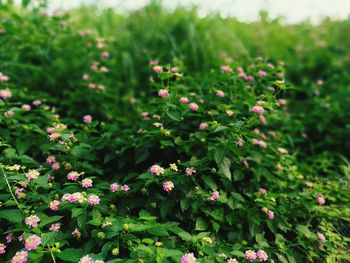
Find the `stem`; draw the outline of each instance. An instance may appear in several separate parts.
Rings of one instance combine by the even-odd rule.
[[[10,193],[12,196],[12,197],[16,203],[18,208],[19,210],[20,208],[20,210],[24,215],[24,212],[20,207],[18,202],[14,194],[13,193],[7,177],[2,166],[1,165],[1,170],[5,179],[7,185]]]
[[[56,261],[51,249],[52,248],[48,245],[47,245],[49,249],[49,251],[51,255],[53,262],[56,263]]]

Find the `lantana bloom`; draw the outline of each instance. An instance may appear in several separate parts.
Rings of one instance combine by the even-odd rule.
[[[37,248],[41,243],[41,238],[39,236],[35,235],[32,235],[28,237],[25,241],[25,248],[28,250],[33,250]]]
[[[158,165],[154,165],[152,166],[151,166],[150,170],[149,170],[152,175],[154,175],[158,176],[164,173],[165,169]]]
[[[11,263],[25,263],[27,261],[28,257],[28,252],[26,251],[18,251],[20,252],[16,252],[16,253],[13,258],[12,257]]]
[[[168,192],[169,193],[174,187],[174,185],[172,181],[165,181],[162,186],[163,186],[164,191]]]
[[[37,227],[39,222],[40,222],[40,218],[39,217],[35,215],[31,215],[31,216],[25,218],[25,224],[29,226],[30,227]]]
[[[248,250],[245,252],[245,257],[247,260],[252,262],[253,261],[256,259],[257,255],[255,252],[256,251]]]
[[[188,254],[184,254],[181,259],[181,263],[195,263],[197,262],[196,258],[195,258],[193,253],[186,253]]]

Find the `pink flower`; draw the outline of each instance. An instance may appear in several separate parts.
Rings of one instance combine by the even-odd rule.
[[[103,58],[109,58],[110,56],[109,52],[105,51],[103,52],[99,55]]]
[[[10,78],[2,73],[0,71],[0,82],[7,82]],[[1,90],[0,93],[1,94]],[[0,96],[1,98],[1,95]]]
[[[25,111],[30,111],[31,110],[31,106],[27,104],[23,104],[25,105],[22,105],[22,109]]]
[[[274,212],[270,210],[267,212],[267,214],[269,219],[272,220],[273,220],[275,216],[274,217]]]
[[[8,118],[13,116],[15,113],[14,112],[10,110],[11,111],[8,111],[4,112],[4,116]]]
[[[158,96],[161,97],[168,97],[169,95],[169,91],[165,89],[162,89],[158,91]]]
[[[87,74],[83,74],[82,78],[84,81],[88,81],[90,78],[91,77]]]
[[[221,66],[221,72],[224,73],[231,73],[232,71],[232,69],[228,66]]]
[[[245,257],[247,260],[252,262],[253,261],[256,259],[257,255],[255,252],[256,251],[249,250],[245,252]]]
[[[164,173],[165,169],[158,165],[154,165],[152,166],[151,166],[150,170],[149,170],[152,175],[158,176]]]
[[[52,170],[59,170],[60,169],[60,165],[57,161],[56,163],[53,163],[51,167]]]
[[[219,198],[219,196],[220,196],[218,191],[214,191],[214,193],[213,191],[210,197],[211,200],[215,200]]]
[[[5,244],[1,243],[0,244],[0,254],[5,254],[6,252],[6,250],[5,250],[7,246]]]
[[[164,191],[168,192],[169,193],[174,187],[174,185],[172,181],[165,181],[162,186],[163,186]]]
[[[263,195],[267,194],[267,193],[266,189],[262,188],[259,189],[259,194]]]
[[[326,238],[325,237],[322,233],[318,232],[317,231],[317,235],[318,239],[322,242],[326,242]]]
[[[158,60],[155,59],[150,61],[150,65],[154,66],[158,65],[159,61],[158,63]]]
[[[208,126],[208,124],[206,123],[200,123],[199,128],[199,130],[205,130]]]
[[[54,155],[50,155],[52,156],[48,156],[46,159],[46,162],[52,164],[50,163],[55,163],[56,161],[56,157]]]
[[[22,188],[17,188],[15,191],[16,196],[19,200],[20,199],[25,196],[24,191],[26,190]]]
[[[81,233],[78,228],[75,228],[73,232],[72,233],[72,234],[75,238],[80,239],[81,235]]]
[[[264,112],[264,108],[260,106],[254,106],[251,111],[258,114],[258,115],[262,115]]]
[[[239,78],[246,79],[249,77],[243,72],[241,72],[238,74]]]
[[[56,224],[51,224],[51,225],[49,229],[50,230],[56,232],[60,230],[60,223],[54,223]]]
[[[266,118],[262,115],[260,115],[259,118],[260,122],[264,125],[265,125],[267,121]]]
[[[178,72],[178,68],[177,67],[173,67],[169,70],[173,73],[177,73]]]
[[[188,168],[186,168],[186,172],[185,170],[186,175],[191,176],[196,173],[196,170],[192,167]]]
[[[265,71],[261,70],[258,71],[258,76],[262,78],[266,77],[267,75],[267,73]]]
[[[41,243],[41,238],[39,236],[35,235],[32,235],[28,237],[25,241],[25,248],[28,250],[33,250],[37,248]]]
[[[111,192],[116,192],[118,190],[119,186],[117,183],[114,183],[110,185],[110,188]]]
[[[181,259],[181,263],[195,263],[197,262],[196,258],[195,258],[193,253],[186,253],[188,254],[184,254]]]
[[[105,90],[105,86],[100,84],[99,86],[98,84],[96,88],[99,90]]]
[[[57,211],[60,207],[60,201],[56,200],[52,200],[49,204],[49,209],[53,211]]]
[[[40,100],[36,100],[31,103],[35,106],[40,106],[42,103],[42,101]]]
[[[73,171],[69,173],[68,172],[67,179],[73,181],[77,181],[79,177],[79,176],[82,174],[75,171]]]
[[[29,227],[33,227],[33,228],[38,226],[39,221],[40,223],[40,219],[39,217],[35,215],[31,215],[31,216],[25,218],[25,224],[29,226]]]
[[[157,66],[157,65],[153,67],[153,71],[156,73],[162,73],[163,71],[163,70],[162,66]]]
[[[78,263],[95,263],[95,261],[89,256],[87,255],[81,258],[80,259]]]
[[[16,253],[13,258],[12,257],[11,263],[25,263],[27,261],[28,257],[28,252],[26,251],[18,251],[20,252],[16,252]]]
[[[267,254],[264,250],[260,250],[257,252],[257,256],[259,260],[259,262],[263,262],[268,260],[268,256]]]
[[[325,197],[321,195],[318,195],[317,198],[317,200],[316,200],[319,205],[324,205],[325,203]]]
[[[10,233],[6,235],[6,239],[5,237],[7,243],[11,243],[13,239],[14,235],[13,233]]]
[[[180,103],[184,103],[184,104],[189,102],[189,99],[185,97],[181,97],[179,100]]]
[[[282,154],[288,154],[288,151],[284,148],[279,147],[278,149],[277,147],[277,151]]]
[[[86,179],[83,179],[81,184],[83,188],[89,188],[93,186],[93,180],[88,178],[84,178]]]
[[[29,170],[25,175],[29,182],[30,181],[33,179],[38,179],[38,178],[40,174],[38,171],[34,170]]]
[[[256,81],[255,80],[254,77],[250,76],[247,76],[247,81],[252,82]]]
[[[125,184],[126,185],[121,186],[121,190],[124,192],[126,192],[130,190],[130,187],[129,186]]]
[[[89,204],[95,206],[93,205],[98,205],[100,202],[100,198],[96,195],[93,195],[89,196],[87,200]]]
[[[240,138],[240,140],[239,138],[236,142],[236,145],[239,147],[243,147],[244,145],[244,140]]]
[[[287,104],[286,100],[282,99],[278,99],[277,104],[278,102],[279,106],[286,106]]]
[[[223,91],[219,90],[216,91],[216,95],[217,97],[221,97],[221,98],[225,96],[225,93]]]
[[[247,159],[245,158],[243,158],[242,161],[243,165],[247,168],[245,169],[249,169],[249,164]]]
[[[261,147],[262,148],[266,148],[267,146],[266,142],[265,142],[261,140],[259,140],[255,138],[253,138],[252,141],[252,143],[257,145]]]
[[[189,109],[191,109],[193,111],[197,111],[199,107],[196,103],[191,103],[188,105]]]
[[[90,115],[85,115],[83,118],[83,122],[86,123],[87,123],[87,124],[92,122],[92,116]]]

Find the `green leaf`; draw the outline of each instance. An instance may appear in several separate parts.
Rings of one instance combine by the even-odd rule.
[[[196,220],[195,230],[197,230],[201,231],[207,229],[208,225],[208,222],[202,218],[200,217],[199,216]]]
[[[315,235],[305,226],[301,225],[297,225],[296,228],[297,231],[303,235],[308,238],[311,238]]]
[[[224,126],[220,126],[216,128],[212,133],[215,133],[228,129],[228,127]]]
[[[47,244],[52,245],[54,244],[55,239],[57,236],[58,232],[54,231],[50,231],[52,232],[44,233],[42,234],[41,238],[41,242],[43,246],[46,246]]]
[[[174,206],[175,205],[175,201],[165,200],[161,205],[160,210],[161,216],[163,219],[169,214],[171,210]]]
[[[16,150],[13,148],[6,148],[3,152],[3,154],[7,157],[11,159],[12,158],[16,156]]]
[[[203,176],[201,177],[204,182],[211,190],[215,191],[217,190],[217,186],[215,182],[212,178],[211,176]]]
[[[216,149],[214,156],[214,158],[217,164],[220,165],[223,161],[226,154],[226,151],[224,147],[220,147]]]
[[[20,210],[14,209],[10,209],[8,210],[4,210],[0,211],[0,218],[4,219],[10,222],[19,224],[24,221],[24,216],[21,212]]]
[[[59,258],[64,261],[69,262],[78,262],[81,256],[82,258],[83,254],[83,251],[79,249],[69,248],[57,254],[58,258]]]
[[[219,174],[221,174],[221,175],[226,177],[227,178],[231,181],[232,180],[232,176],[230,170],[231,163],[230,158],[229,160],[226,156],[220,165],[218,165],[219,169]]]
[[[52,217],[41,218],[41,221],[39,225],[40,228],[44,227],[45,225],[59,221],[63,216],[50,216]]]

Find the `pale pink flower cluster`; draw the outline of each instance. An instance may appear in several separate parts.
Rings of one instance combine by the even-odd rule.
[[[287,104],[286,100],[282,99],[278,99],[277,104],[278,102],[279,106],[282,106],[280,107],[285,106],[287,105]]]
[[[208,123],[200,123],[199,128],[199,130],[204,130],[208,127]]]
[[[162,167],[158,165],[153,165],[149,170],[152,175],[158,176],[164,173],[165,171],[166,170]]]
[[[257,256],[256,252],[251,250],[247,250],[245,253],[245,257],[247,260],[252,262],[253,261],[257,258]]]
[[[277,147],[277,151],[281,154],[288,154],[288,151],[284,148],[279,147],[278,149]]]
[[[218,191],[214,191],[214,193],[213,191],[210,197],[211,200],[215,200],[219,198],[220,195]]]
[[[116,192],[118,190],[119,186],[117,183],[114,183],[110,185],[110,188],[111,192]]]
[[[18,251],[20,252],[16,252],[16,253],[13,258],[12,257],[11,263],[25,263],[27,261],[28,257],[28,252],[26,251]]]
[[[54,223],[53,225],[52,223],[49,229],[50,231],[54,231],[55,232],[59,231],[61,226],[60,223]]]
[[[174,185],[172,181],[165,181],[162,186],[163,186],[164,191],[168,192],[169,193],[174,187]]]
[[[96,205],[100,204],[100,198],[96,195],[90,195],[87,200],[89,204],[93,206]]]
[[[268,260],[268,256],[266,252],[263,250],[258,250],[258,252],[256,254],[259,260],[259,262],[264,262]]]
[[[141,115],[143,120],[150,120],[149,113],[147,112],[142,112]]]
[[[197,111],[199,107],[198,104],[194,103],[189,103],[191,104],[188,104],[189,109],[193,111]]]
[[[4,245],[6,244],[0,243],[0,254],[5,254],[6,252],[6,247],[8,246]]]
[[[168,97],[169,95],[169,91],[165,89],[162,89],[158,91],[158,96],[161,97]]]
[[[0,98],[4,100],[9,98],[12,97],[12,92],[10,90],[6,90],[2,89],[1,91],[0,89]]]
[[[84,173],[79,173],[75,171],[72,171],[68,173],[67,178],[67,179],[72,181],[76,181],[80,178],[78,177]]]
[[[47,131],[47,132],[49,135],[49,137],[50,141],[54,141],[62,136],[62,132],[66,129],[66,125],[62,124],[57,124],[56,126],[48,128]]]
[[[238,263],[237,259],[233,258],[234,259],[230,258],[228,259],[227,259],[226,263]]]
[[[28,237],[25,241],[25,248],[28,250],[33,250],[37,248],[41,243],[41,238],[39,236],[35,235],[32,235]]]
[[[318,195],[316,200],[319,205],[324,205],[325,203],[325,197],[322,195]]]
[[[60,169],[60,163],[56,162],[57,163],[53,163],[51,166],[51,169],[55,171]]]
[[[254,106],[251,111],[258,114],[258,115],[262,115],[264,112],[264,108],[261,106]]]
[[[25,190],[24,188],[17,188],[15,191],[16,197],[19,199],[23,198],[24,196],[25,198],[25,192],[24,194]]]
[[[93,180],[89,178],[86,178],[82,180],[81,185],[83,188],[89,188],[93,186]]]
[[[67,201],[72,203],[76,203],[77,202],[81,203],[86,200],[87,199],[85,199],[83,194],[79,192],[75,192],[77,193],[69,194],[65,194],[63,195],[61,200],[63,201]]]
[[[130,188],[129,186],[125,184],[126,185],[121,186],[121,189],[123,192],[127,192],[131,189]]]
[[[28,181],[31,181],[33,179],[38,179],[38,178],[40,174],[38,171],[34,170],[29,170],[25,175]]]
[[[265,207],[263,207],[262,210],[268,217],[271,221],[272,220],[275,218],[274,212]]]
[[[87,115],[83,116],[83,122],[87,124],[91,123],[92,121],[92,116],[90,115]]]
[[[258,71],[258,76],[262,78],[267,77],[267,73],[265,71],[261,70]]]
[[[223,98],[225,95],[225,93],[221,90],[217,90],[216,92],[216,96],[219,97]]]
[[[109,52],[105,51],[100,54],[101,58],[105,58],[105,59],[110,57],[110,56]]]
[[[252,141],[252,143],[261,147],[262,148],[266,148],[267,146],[266,142],[262,140],[259,140],[255,138],[253,138]]]
[[[187,167],[185,171],[186,175],[191,176],[196,173],[196,170],[192,167],[188,168]]]
[[[24,104],[24,106],[23,104],[21,108],[25,111],[30,111],[31,110],[31,106],[27,104]]]
[[[162,73],[163,71],[163,70],[162,66],[159,66],[157,65],[153,67],[153,71],[156,73]]]
[[[4,116],[7,118],[8,118],[12,117],[15,113],[13,111],[9,110],[9,111],[4,112]]]
[[[181,263],[196,263],[197,261],[193,253],[187,253],[183,255],[181,259]]]
[[[46,159],[46,162],[52,164],[50,163],[55,163],[56,161],[56,156],[52,155],[50,157],[49,155]]]
[[[80,259],[78,263],[94,263],[93,259],[89,256],[87,255],[81,258]]]
[[[322,242],[326,242],[326,238],[325,237],[322,233],[318,232],[317,231],[317,235],[318,239]]]
[[[31,216],[25,218],[25,224],[29,226],[29,227],[33,227],[33,228],[38,226],[39,221],[40,223],[40,219],[39,217],[35,215],[31,215]]]
[[[14,235],[13,233],[8,233],[10,234],[6,235],[6,239],[5,237],[7,243],[11,243],[13,239]]]
[[[2,73],[1,71],[0,73],[0,82],[7,82],[10,78]],[[1,90],[0,93],[1,95]]]
[[[266,189],[262,188],[259,189],[259,194],[262,195],[268,194],[267,193]]]
[[[60,201],[56,200],[52,200],[49,204],[49,209],[53,211],[55,211],[59,210],[60,206]]]
[[[221,66],[221,68],[220,68],[222,73],[231,73],[232,71],[232,69],[228,66]]]
[[[241,138],[236,141],[236,145],[239,147],[243,147],[244,145],[244,140]]]
[[[72,234],[75,238],[80,239],[81,235],[81,233],[79,229],[77,228],[75,228],[72,232]]]
[[[100,84],[98,84],[98,85],[93,83],[89,83],[88,86],[88,88],[93,89],[101,90],[105,90],[105,86]]]
[[[181,97],[179,100],[179,102],[185,104],[189,102],[189,99],[185,97]]]

